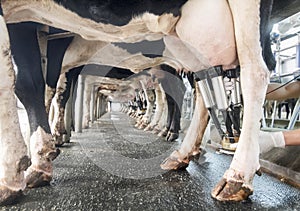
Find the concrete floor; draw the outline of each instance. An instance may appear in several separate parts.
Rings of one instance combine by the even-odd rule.
[[[219,155],[209,149],[196,161],[191,163],[186,171],[176,171],[164,172],[158,166],[180,142],[168,143],[152,134],[135,129],[133,120],[121,113],[112,113],[105,115],[89,129],[80,134],[74,134],[70,143],[61,148],[62,153],[55,161],[54,177],[51,186],[27,190],[17,205],[0,208],[0,210],[300,210],[300,190],[283,183],[275,178],[264,174],[260,177],[256,176],[254,180],[254,193],[249,200],[238,203],[227,203],[219,202],[211,198],[210,194],[211,190],[221,177],[229,165],[232,157],[227,155]]]

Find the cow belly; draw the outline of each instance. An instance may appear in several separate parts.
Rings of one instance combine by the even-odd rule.
[[[184,42],[186,42],[200,53],[202,62],[204,60],[212,66],[221,65],[225,66],[232,65],[237,59],[234,34],[234,30],[231,12],[226,0],[190,0],[182,7],[182,16],[176,26],[176,31],[179,38]]]

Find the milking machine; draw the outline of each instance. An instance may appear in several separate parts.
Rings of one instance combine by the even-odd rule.
[[[223,138],[225,133],[224,132],[221,127],[221,125],[218,119],[216,111],[218,108],[217,101],[219,104],[219,108],[224,107],[224,101],[225,97],[221,96],[221,99],[216,100],[218,95],[222,95],[222,93],[225,94],[223,82],[220,85],[220,80],[217,78],[222,77],[223,73],[221,66],[214,67],[204,70],[195,73],[195,78],[197,82],[204,101],[205,107],[209,110],[210,116],[211,117],[220,136]],[[214,90],[213,84],[215,84],[216,90]],[[221,91],[220,94],[219,93],[218,87]]]
[[[225,84],[225,89],[227,93],[229,101],[227,111],[227,115],[225,123],[226,129],[226,135],[223,139],[222,142],[222,146],[224,149],[231,150],[235,150],[237,146],[233,143],[237,143],[239,139],[240,133],[240,115],[242,103],[241,92],[239,77],[240,75],[240,68],[235,68],[237,69],[226,70],[224,80],[227,85],[227,87]]]
[[[239,68],[223,71],[222,66],[216,66],[195,73],[195,78],[199,86],[206,108],[208,109],[213,122],[222,140],[222,149],[234,151],[236,146],[232,144],[237,143],[240,132],[240,112],[242,103],[241,96],[241,92],[239,78],[240,69]],[[224,132],[221,126],[217,113],[219,110],[222,115],[226,128],[226,132]]]

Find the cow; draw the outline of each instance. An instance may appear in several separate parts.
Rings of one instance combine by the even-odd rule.
[[[243,128],[239,144],[230,167],[214,190],[212,195],[219,200],[231,200],[238,201],[247,198],[252,192],[252,180],[255,173],[259,168],[258,150],[258,134],[261,109],[268,81],[268,74],[267,67],[263,60],[259,39],[260,37],[259,28],[260,0],[245,1],[224,1],[193,0],[185,1],[162,1],[156,0],[144,2],[131,1],[79,2],[52,0],[39,1],[31,0],[2,0],[1,4],[3,11],[1,18],[1,69],[5,82],[1,87],[3,107],[0,111],[5,111],[5,107],[14,107],[16,99],[12,99],[14,83],[10,50],[6,24],[31,21],[40,23],[75,33],[88,40],[100,40],[106,42],[137,42],[145,39],[152,40],[164,38],[170,45],[169,52],[184,65],[185,70],[195,72],[213,66],[222,65],[224,69],[231,68],[239,63],[241,67],[242,89],[245,103]],[[13,132],[1,128],[2,151],[0,161],[0,179],[1,203],[15,197],[24,189],[25,183],[23,170],[29,165],[24,144],[18,127]],[[31,159],[33,163],[29,172],[30,181],[39,178],[49,180],[51,169],[49,163],[56,152],[53,148],[53,142],[45,149],[49,142],[36,146],[36,141],[32,145],[37,156]],[[17,121],[15,108],[1,117],[1,124],[12,128]],[[48,128],[38,127],[38,135],[43,135]],[[186,55],[194,55],[191,59],[186,57]],[[179,46],[185,47],[181,53]],[[213,45],[211,39],[214,36]],[[188,52],[185,56],[182,52]],[[17,140],[11,141],[12,137]],[[198,20],[207,20],[202,22]]]
[[[196,87],[196,93],[197,93],[195,109],[195,113],[193,117],[192,122],[185,138],[182,144],[179,149],[174,151],[160,166],[164,169],[177,169],[186,168],[188,165],[190,160],[192,160],[194,156],[199,154],[200,152],[199,148],[202,140],[207,123],[208,114],[205,108],[203,100],[197,86]],[[270,31],[272,24],[268,25],[266,21],[264,24],[261,24],[261,29],[263,26],[268,28],[267,32],[261,32],[261,38],[266,37],[263,39],[261,39],[261,43],[264,50],[263,55],[264,60],[267,62],[267,66],[269,70],[273,70],[275,66],[274,58],[270,52],[270,47],[269,35],[268,31]],[[226,185],[224,181],[221,181],[217,187],[213,190],[212,195],[218,198],[223,196],[218,195],[222,189],[222,185]],[[272,11],[262,11],[266,8],[261,7],[261,14],[268,12],[265,16],[261,17],[262,21],[268,17],[268,15],[266,15]],[[275,13],[277,12],[279,2],[275,1]],[[271,23],[274,23],[274,19],[279,20],[274,17]],[[238,195],[232,197],[238,198]],[[235,154],[234,160],[237,156]],[[297,4],[294,1],[293,4]],[[198,120],[201,119],[201,122]]]
[[[55,109],[55,115],[51,120],[51,130],[57,146],[63,145],[62,137],[66,133],[63,122],[64,118],[64,106],[66,86],[64,85],[69,83],[66,76],[70,71],[72,67],[90,64],[109,65],[129,69],[134,72],[137,73],[148,67],[155,66],[161,63],[165,63],[165,68],[172,69],[169,65],[174,66],[172,62],[162,56],[160,50],[154,48],[153,50],[156,55],[148,55],[143,55],[139,52],[130,52],[118,46],[100,41],[93,41],[85,40],[78,36],[75,37],[67,48],[63,57],[59,79],[58,78],[56,91],[52,91],[52,89],[47,89],[51,91],[52,95],[47,95],[46,108],[48,110],[51,100]],[[173,96],[168,96],[167,101],[170,106],[169,111],[170,111],[168,124],[163,136],[167,136],[169,129],[172,123],[172,128],[168,140],[175,140],[178,136],[180,121],[180,106],[172,99],[177,97],[173,94]],[[170,83],[161,79],[163,84],[168,91],[168,93],[171,93]],[[158,43],[151,42],[153,46],[162,45],[163,47],[163,43],[157,42]],[[108,70],[102,70],[100,75],[105,76]],[[142,42],[141,46],[135,47],[135,51],[144,47]],[[178,93],[175,89],[173,92],[182,95],[182,91],[178,90]],[[176,73],[176,69],[173,69],[172,74]],[[49,72],[55,72],[52,67]],[[48,80],[52,85],[54,80]],[[55,94],[53,102],[51,97],[52,97]],[[144,119],[147,123],[146,117],[143,116]],[[178,102],[183,101],[177,99]],[[122,46],[128,48],[129,46]],[[175,118],[174,122],[171,120]],[[137,124],[138,127],[141,124]],[[178,86],[179,88],[183,86]]]
[[[94,72],[99,71],[98,75],[103,76],[109,76],[111,68],[123,68],[123,71],[118,71],[118,76],[123,72],[124,77],[128,76],[126,71],[130,71],[133,73],[137,73],[143,70],[143,69],[157,65],[164,61],[164,59],[159,57],[153,58],[145,56],[140,53],[131,54],[126,50],[113,44],[100,41],[91,41],[85,40],[78,36],[75,36],[73,40],[68,47],[63,57],[61,68],[57,82],[55,91],[52,91],[53,94],[48,97],[46,101],[46,105],[50,106],[51,101],[56,109],[55,115],[52,121],[51,130],[57,145],[61,145],[63,143],[62,138],[65,131],[63,123],[64,109],[65,99],[64,95],[66,91],[66,84],[68,84],[68,80],[66,76],[74,66],[75,67],[86,65],[85,70],[92,69],[87,65],[89,64],[105,65],[109,67],[101,70],[101,68],[95,68]],[[51,99],[54,94],[54,100]]]

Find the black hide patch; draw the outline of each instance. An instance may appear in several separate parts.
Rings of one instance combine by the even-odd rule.
[[[91,64],[87,64],[89,65],[85,65],[81,73],[87,75],[92,75],[106,77],[110,78],[121,79],[126,78],[133,75],[134,73],[127,69],[122,68],[114,67],[103,65]]]
[[[152,13],[156,15],[160,15],[166,13],[171,13],[175,16],[180,16],[180,9],[187,0],[128,0],[127,1],[121,0],[55,0],[53,1],[76,13],[81,17],[90,19],[94,21],[99,22],[106,24],[110,24],[118,26],[122,26],[127,24],[132,18],[142,14],[146,12]]]
[[[141,53],[146,56],[152,58],[162,56],[164,51],[165,47],[163,40],[161,39],[162,40],[152,41],[147,41],[145,40],[140,42],[132,43],[114,43],[112,44],[126,50],[127,51],[132,54]]]
[[[3,16],[3,12],[1,2],[0,0],[0,15]]]
[[[276,65],[276,61],[273,54],[271,47],[270,33],[273,25],[270,22],[271,11],[272,11],[273,0],[263,0],[261,1],[260,10],[260,41],[262,49],[262,55],[265,62],[267,66],[270,71],[274,70]]]

